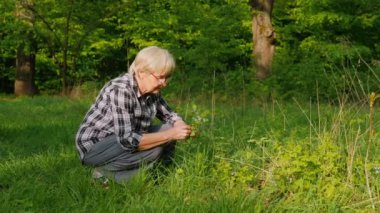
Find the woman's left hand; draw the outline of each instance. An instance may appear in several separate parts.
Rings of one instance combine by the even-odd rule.
[[[188,125],[182,120],[176,120],[174,124],[173,125],[173,126],[186,125]]]

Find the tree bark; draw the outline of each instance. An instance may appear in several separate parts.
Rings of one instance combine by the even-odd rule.
[[[62,93],[63,95],[67,95],[68,93],[67,77],[68,69],[68,56],[69,42],[69,38],[71,19],[74,1],[70,1],[71,5],[70,9],[67,14],[66,20],[66,24],[64,32],[63,52],[63,65],[61,73]]]
[[[17,52],[16,65],[16,77],[14,87],[14,94],[17,96],[29,95],[34,95],[37,93],[37,89],[35,85],[34,79],[35,75],[35,54],[25,54],[23,47],[20,47]]]
[[[15,15],[21,20],[25,23],[25,41],[19,45],[17,52],[16,61],[16,77],[14,85],[14,93],[16,96],[27,95],[35,95],[37,92],[37,88],[34,81],[35,73],[35,61],[36,57],[35,53],[37,48],[36,47],[36,42],[30,29],[34,27],[35,17],[33,12],[27,9],[29,7],[34,7],[33,1],[22,0],[17,2],[16,8]],[[28,48],[24,47],[28,46]]]
[[[270,76],[272,71],[272,62],[275,50],[275,32],[273,27],[271,23],[271,17],[274,0],[250,0],[250,4],[253,11],[252,23],[253,45],[253,58],[255,63],[256,71],[256,79],[262,80]]]

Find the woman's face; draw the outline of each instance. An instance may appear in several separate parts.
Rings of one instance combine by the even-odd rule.
[[[140,91],[142,95],[148,93],[152,93],[156,94],[160,92],[160,90],[166,86],[167,86],[168,81],[168,77],[164,75],[162,75],[152,72],[153,73],[146,72],[144,73],[140,73],[140,80],[139,85]]]

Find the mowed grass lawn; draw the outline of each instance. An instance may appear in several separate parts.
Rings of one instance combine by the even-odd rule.
[[[75,149],[74,138],[79,125],[92,102],[90,98],[77,100],[61,97],[53,97],[43,96],[31,98],[16,98],[8,96],[0,96],[0,212],[244,212],[267,211],[271,212],[286,211],[316,212],[337,211],[370,211],[379,209],[380,170],[379,145],[378,135],[376,133],[368,149],[369,111],[366,103],[353,105],[345,104],[324,104],[291,102],[287,103],[259,103],[248,100],[224,103],[220,102],[187,100],[168,101],[186,120],[197,128],[197,137],[178,143],[174,164],[164,169],[160,167],[147,171],[143,171],[127,184],[121,185],[112,182],[107,190],[91,179],[91,169],[81,165]],[[375,111],[374,129],[379,130],[379,118]],[[367,148],[369,153],[365,162]]]

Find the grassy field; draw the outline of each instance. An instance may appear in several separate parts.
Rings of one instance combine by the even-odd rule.
[[[287,103],[272,102],[259,104],[248,100],[227,102],[197,101],[193,100],[169,101],[187,121],[197,127],[198,137],[178,143],[174,165],[165,169],[156,169],[143,171],[130,182],[124,185],[119,185],[112,182],[109,189],[105,189],[91,179],[91,169],[81,165],[74,147],[74,137],[81,121],[91,102],[90,99],[77,100],[60,97],[52,97],[16,98],[8,96],[0,96],[0,212],[7,212],[259,212],[299,211],[304,212],[372,212],[380,209],[380,173],[379,142],[377,132],[369,139],[369,108],[366,103],[352,105],[342,102],[335,104],[323,104],[299,102],[295,100]],[[375,131],[380,128],[380,118],[376,113],[373,122]]]

